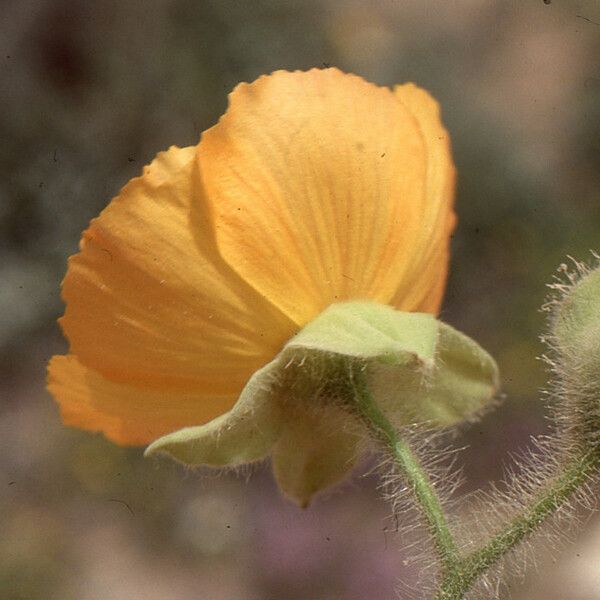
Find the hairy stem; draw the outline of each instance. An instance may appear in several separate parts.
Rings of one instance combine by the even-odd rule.
[[[539,492],[533,503],[517,516],[483,546],[462,560],[460,567],[454,574],[442,581],[436,599],[441,600],[461,600],[464,595],[484,573],[512,549],[541,526],[547,518],[568,502],[571,497],[589,481],[600,465],[600,458],[596,451],[582,451],[567,463],[562,471]]]
[[[534,533],[545,521],[570,500],[573,495],[583,488],[600,469],[600,454],[597,449],[583,446],[566,460],[562,468],[540,488],[530,505],[526,507],[480,548],[466,556],[461,556],[436,492],[427,473],[421,465],[409,446],[379,408],[369,392],[364,377],[353,375],[355,405],[361,419],[393,459],[411,490],[431,536],[440,564],[440,578],[435,600],[462,600],[475,584],[485,573],[528,536]]]
[[[426,472],[422,467],[408,444],[404,441],[379,408],[370,394],[364,381],[357,377],[354,381],[355,400],[360,416],[378,441],[382,443],[386,449],[390,453],[408,485],[412,490],[416,501],[432,537],[435,548],[442,565],[444,573],[449,574],[454,573],[458,565],[458,553],[455,541],[452,535],[438,496]]]

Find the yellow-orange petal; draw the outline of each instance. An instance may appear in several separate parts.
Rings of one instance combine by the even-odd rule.
[[[103,377],[94,370],[84,366],[72,355],[53,357],[48,368],[48,388],[59,403],[63,420],[66,425],[92,431],[102,431],[110,440],[123,445],[141,445],[146,444],[169,432],[179,429],[191,423],[204,423],[227,411],[235,401],[235,396],[212,397],[208,399],[204,390],[168,391],[148,389],[144,387],[113,382]]]
[[[194,390],[199,409],[195,415],[186,409],[189,421],[177,421],[177,427],[200,424],[219,413],[201,404],[214,402],[214,398],[229,398],[228,403],[217,402],[220,411],[229,408],[253,372],[268,362],[294,332],[293,324],[242,280],[219,256],[205,212],[204,192],[199,177],[195,148],[171,148],[168,152],[160,153],[142,175],[129,183],[83,234],[80,253],[71,257],[62,292],[68,308],[61,322],[73,353],[82,365],[94,370],[108,381],[153,393],[187,394]],[[112,418],[122,409],[123,423],[130,423],[128,398],[121,393],[121,409],[112,403],[106,415]],[[120,441],[129,442],[140,438],[135,432],[128,441],[125,425],[121,425]],[[94,414],[101,414],[104,395],[99,394],[94,403]],[[156,423],[160,423],[160,403],[151,408]],[[171,423],[161,434],[171,430],[174,421],[165,413],[165,423]],[[109,418],[101,428],[109,427]]]
[[[424,90],[411,83],[394,87],[395,96],[411,113],[417,121],[422,133],[426,150],[426,200],[423,207],[420,235],[415,241],[413,249],[416,258],[406,274],[406,279],[413,284],[409,286],[401,285],[390,303],[399,308],[408,305],[419,311],[436,313],[439,309],[443,294],[448,269],[450,236],[457,220],[453,209],[456,174],[451,152],[450,135],[441,122],[439,103]]]
[[[416,310],[424,301],[422,289],[437,289],[444,270],[423,269],[430,255],[427,239],[435,247],[442,236],[447,244],[448,231],[433,226],[441,207],[429,207],[431,200],[442,205],[448,198],[432,198],[433,183],[432,154],[425,136],[429,129],[421,125],[421,116],[398,99],[391,90],[372,85],[357,77],[331,69],[297,73],[280,72],[237,87],[230,97],[229,109],[219,123],[203,135],[198,158],[215,226],[217,242],[224,259],[247,281],[300,326],[308,322],[329,304],[350,299],[365,299],[394,304],[404,310]]]

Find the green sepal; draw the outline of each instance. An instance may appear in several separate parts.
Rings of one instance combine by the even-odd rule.
[[[336,365],[332,357],[338,357],[337,371],[330,367],[327,375],[330,382],[345,375],[339,367],[339,362],[358,364],[365,370],[371,394],[397,426],[423,422],[432,427],[446,427],[475,416],[492,400],[499,386],[498,368],[493,358],[473,340],[429,314],[402,312],[388,306],[364,302],[349,302],[330,306],[287,344],[284,353],[292,351],[310,365],[317,364],[321,369],[313,367],[317,378],[322,377],[328,365]],[[308,369],[305,377],[311,376]]]
[[[431,364],[425,360],[421,365],[417,358],[413,367],[399,369],[395,365],[375,364],[370,369],[368,379],[372,395],[396,425],[420,423],[430,427],[447,427],[462,421],[476,418],[495,396],[499,386],[499,375],[497,366],[492,357],[470,338],[443,322],[436,320],[435,353]]]
[[[332,305],[291,339],[274,359],[251,377],[234,407],[227,413],[205,425],[186,428],[160,438],[147,448],[146,455],[163,452],[185,463],[215,466],[238,465],[258,460],[272,453],[276,477],[282,489],[302,505],[306,505],[313,494],[343,477],[352,466],[357,456],[360,438],[353,413],[352,371],[359,368],[364,373],[374,399],[397,426],[424,422],[430,427],[445,427],[475,415],[492,399],[498,385],[498,371],[494,360],[472,340],[428,314],[400,312],[388,306],[367,302],[350,302]]]
[[[286,422],[280,438],[273,448],[272,461],[274,475],[279,487],[282,492],[304,508],[316,493],[344,479],[353,468],[360,453],[360,438],[357,431],[353,430],[349,416],[341,411],[323,409],[323,411],[293,415]]]
[[[350,302],[331,305],[314,320],[308,324],[286,345],[286,349],[294,349],[302,353],[309,351],[321,354],[329,354],[364,360],[400,365],[417,360],[431,367],[435,352],[438,322],[433,315],[425,313],[414,313],[398,311],[389,306],[368,302]]]
[[[183,463],[193,465],[206,465],[216,467],[242,465],[265,458],[280,435],[283,424],[282,408],[280,404],[272,401],[271,394],[274,365],[271,363],[256,372],[245,387],[237,402],[231,410],[204,425],[188,427],[163,436],[148,446],[145,452],[146,457],[159,453],[165,453]]]

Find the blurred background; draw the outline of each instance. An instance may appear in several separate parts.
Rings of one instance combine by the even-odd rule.
[[[59,288],[67,256],[76,251],[80,233],[116,192],[163,148],[196,144],[200,132],[216,122],[234,85],[274,70],[333,65],[382,85],[415,80],[441,101],[444,121],[451,132],[459,177],[457,199],[459,225],[454,237],[451,275],[442,317],[479,341],[497,358],[503,373],[504,405],[458,439],[465,465],[465,493],[499,479],[511,453],[528,447],[530,435],[547,431],[540,391],[546,379],[538,337],[545,325],[540,309],[557,266],[569,255],[586,260],[592,247],[600,251],[600,3],[596,0],[255,0],[251,2],[228,0],[3,0],[0,4],[0,390],[0,599],[14,600],[392,600],[399,578],[409,587],[417,578],[376,488],[378,477],[358,468],[354,478],[303,512],[277,494],[268,466],[257,469],[249,480],[235,476],[188,473],[169,461],[144,461],[140,449],[120,449],[101,437],[64,428],[44,385],[46,360],[67,349],[55,321],[62,311]],[[568,545],[553,559],[542,558],[538,571],[508,584],[514,599],[600,600],[600,519],[587,520],[574,545]]]

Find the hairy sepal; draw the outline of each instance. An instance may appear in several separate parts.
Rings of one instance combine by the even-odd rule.
[[[448,427],[480,412],[493,397],[498,385],[498,372],[494,360],[472,340],[429,314],[400,312],[388,306],[366,302],[351,302],[332,305],[291,339],[272,361],[252,376],[232,410],[207,424],[183,429],[160,438],[148,447],[146,455],[162,452],[190,465],[237,466],[274,454],[275,473],[283,490],[304,506],[313,494],[342,478],[355,463],[360,441],[360,427],[353,414],[354,392],[351,384],[353,371],[358,369],[365,374],[375,400],[398,427],[421,422],[432,428]]]

